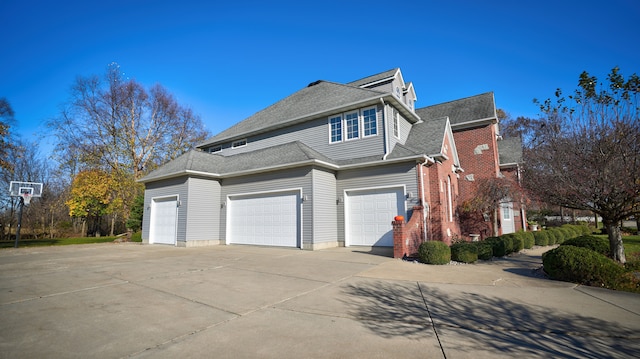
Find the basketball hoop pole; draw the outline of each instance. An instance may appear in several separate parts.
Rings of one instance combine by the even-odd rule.
[[[19,198],[19,206],[18,219],[16,233],[15,243],[14,247],[18,249],[18,245],[20,237],[21,223],[23,211],[24,203],[24,199],[21,195]]]

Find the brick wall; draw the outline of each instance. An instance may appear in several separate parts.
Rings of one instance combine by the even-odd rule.
[[[456,145],[461,166],[465,172],[460,174],[459,184],[459,193],[458,204],[462,205],[474,197],[476,192],[476,181],[481,178],[495,178],[499,172],[499,161],[497,143],[496,130],[494,124],[485,124],[485,125],[473,128],[460,130],[454,130],[454,138]],[[460,216],[462,237],[467,238],[471,233],[480,234],[482,238],[490,236],[492,232],[491,228],[492,224],[481,215],[475,214],[467,214],[461,213]]]
[[[394,258],[417,257],[417,255],[420,244],[424,242],[423,235],[423,212],[424,208],[421,206],[414,206],[411,219],[406,223],[402,220],[392,222],[393,229],[394,251]]]

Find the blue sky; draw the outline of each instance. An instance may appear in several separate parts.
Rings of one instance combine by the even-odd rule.
[[[401,68],[405,81],[414,82],[419,108],[493,90],[498,106],[514,116],[535,116],[539,113],[531,99],[551,97],[558,86],[568,92],[576,87],[578,75],[584,70],[603,79],[613,66],[619,66],[624,76],[640,72],[640,3],[636,0],[578,1],[377,1],[190,1],[135,0],[89,1],[3,0],[0,4],[0,33],[3,39],[0,60],[0,97],[7,97],[16,114],[17,132],[27,141],[37,141],[37,134],[47,133],[43,122],[59,113],[60,105],[69,98],[69,89],[77,76],[102,75],[110,63],[117,62],[125,74],[147,86],[160,83],[176,96],[181,104],[191,107],[214,134],[319,79],[340,82],[348,82],[397,67]]]

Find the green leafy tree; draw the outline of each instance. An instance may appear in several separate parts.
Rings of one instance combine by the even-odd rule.
[[[138,231],[142,228],[142,224],[144,208],[144,196],[139,194],[134,200],[133,205],[131,209],[131,214],[129,219],[126,224],[126,227],[134,232]]]
[[[530,149],[524,152],[526,174],[522,183],[543,202],[568,208],[591,211],[602,217],[608,235],[612,258],[622,263],[626,261],[620,228],[621,221],[633,215],[640,215],[639,201],[640,197],[640,122],[639,118],[640,78],[634,74],[625,79],[616,66],[609,74],[606,83],[598,82],[597,78],[584,72],[580,75],[577,89],[570,96],[564,96],[560,88],[556,91],[554,100],[537,101],[543,114],[533,135]]]

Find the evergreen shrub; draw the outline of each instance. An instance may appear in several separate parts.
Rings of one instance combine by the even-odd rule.
[[[454,261],[466,263],[475,263],[478,259],[478,250],[477,246],[472,243],[468,242],[459,242],[454,244],[450,247],[451,253],[451,259]]]
[[[521,232],[521,236],[523,237],[523,245],[524,249],[530,249],[535,245],[535,241],[534,232],[527,231],[529,232]]]
[[[610,246],[608,240],[590,235],[584,235],[566,241],[561,245],[573,246],[587,248],[606,256],[610,256]]]
[[[451,249],[446,243],[438,241],[428,241],[424,242],[419,246],[418,253],[420,261],[427,264],[436,264],[440,265],[447,264],[451,261]]]
[[[623,275],[625,271],[623,267],[607,257],[588,248],[572,246],[573,245],[562,245],[543,254],[542,258],[544,270],[552,279],[567,281],[587,285],[614,289],[620,286],[625,279]]]
[[[537,232],[533,232],[535,245],[540,246],[547,246],[549,240],[547,231],[535,231]]]
[[[488,260],[492,259],[493,255],[493,249],[492,244],[485,241],[480,241],[478,242],[472,242],[477,248],[478,259],[483,260]]]
[[[498,257],[502,257],[506,255],[505,241],[500,239],[499,237],[489,237],[485,239],[485,242],[491,245],[492,247],[493,256]]]

